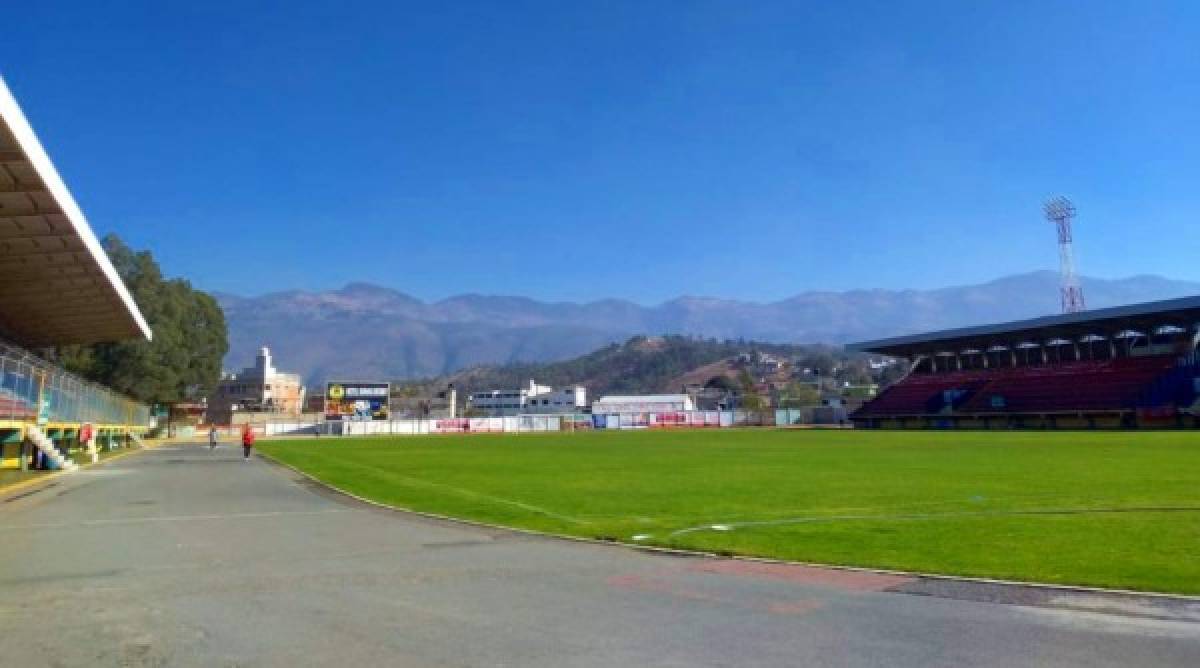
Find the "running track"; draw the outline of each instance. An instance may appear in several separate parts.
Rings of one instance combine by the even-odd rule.
[[[175,446],[139,453],[0,500],[0,664],[16,666],[754,666],[1200,666],[1200,604],[945,583],[908,578],[667,555],[483,529],[368,507],[321,489],[260,458],[245,464],[233,447]]]

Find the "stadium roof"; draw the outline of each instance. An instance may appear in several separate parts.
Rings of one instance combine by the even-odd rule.
[[[995,345],[1014,345],[1025,342],[1037,342],[1055,339],[1077,340],[1088,335],[1111,337],[1128,330],[1145,332],[1164,326],[1174,326],[1189,330],[1200,321],[1200,296],[1195,296],[1016,321],[1008,323],[975,326],[848,344],[847,350],[877,353],[900,357],[951,351],[956,352],[969,349],[983,349]]]
[[[4,82],[0,78],[0,334],[24,346],[42,346],[151,338],[151,330]]]

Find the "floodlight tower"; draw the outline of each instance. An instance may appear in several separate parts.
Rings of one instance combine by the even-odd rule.
[[[1076,313],[1086,309],[1083,292],[1076,271],[1073,253],[1072,238],[1072,224],[1076,211],[1075,207],[1067,198],[1060,196],[1048,200],[1043,207],[1047,219],[1056,225],[1059,245],[1061,280],[1060,288],[1062,313]]]

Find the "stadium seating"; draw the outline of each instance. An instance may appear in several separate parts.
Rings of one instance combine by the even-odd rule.
[[[23,399],[7,395],[7,393],[0,391],[0,419],[17,420],[31,420],[36,415],[32,405]]]
[[[1197,386],[1196,379],[1200,377],[1200,361],[1195,354],[1182,359],[1171,369],[1157,378],[1144,393],[1139,405],[1145,407],[1174,407],[1187,408],[1197,401]]]
[[[960,409],[965,413],[1036,413],[1040,412],[1129,410],[1135,408],[1142,393],[1155,379],[1169,370],[1175,362],[1168,356],[1152,356],[1099,361],[1072,362],[1047,366],[998,370],[992,373],[992,379],[975,397]]]
[[[929,374],[915,374],[892,386],[858,410],[857,415],[862,416],[887,415],[922,415],[938,413],[945,409],[945,393],[958,390],[963,392],[954,403],[960,404],[987,382],[988,378],[982,372],[970,371],[964,372]]]
[[[1030,367],[982,370],[936,374],[915,374],[894,385],[857,412],[855,417],[946,414],[951,411],[958,414],[1003,414],[1130,410],[1145,404],[1156,380],[1165,376],[1176,366],[1175,358],[1168,356],[1147,356],[1098,361],[1083,361]]]

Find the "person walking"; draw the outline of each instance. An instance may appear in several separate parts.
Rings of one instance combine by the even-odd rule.
[[[244,424],[242,432],[242,441],[244,453],[244,461],[249,461],[251,452],[255,441],[255,436],[253,428],[250,424]]]
[[[209,433],[209,440],[210,452],[214,450],[218,443],[218,431],[216,425],[211,425]]]

